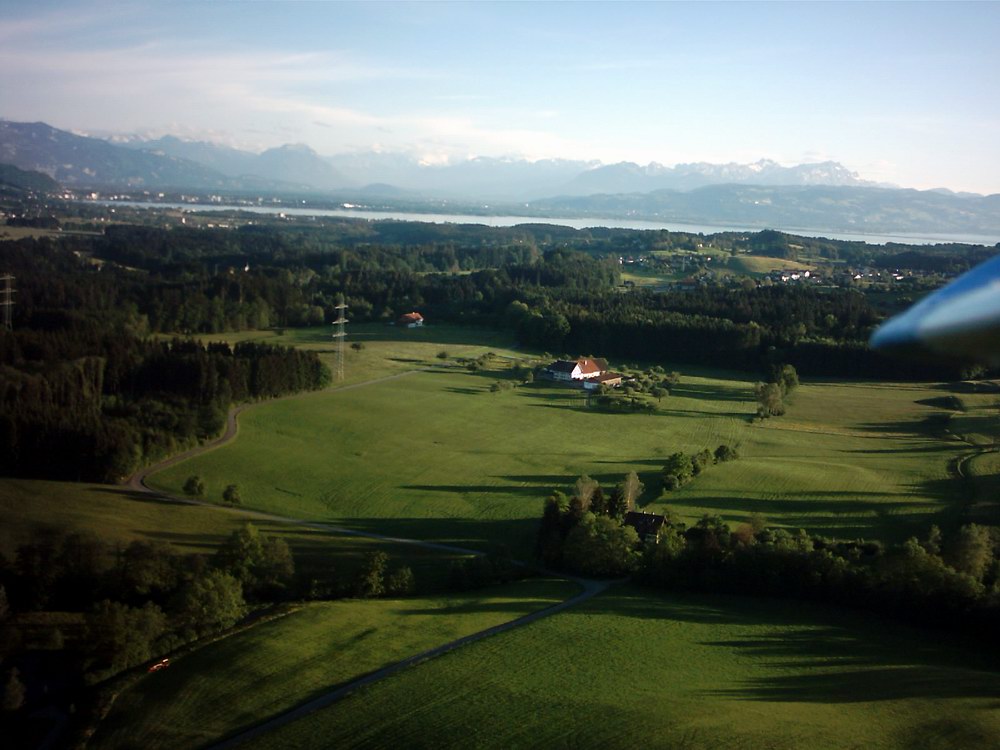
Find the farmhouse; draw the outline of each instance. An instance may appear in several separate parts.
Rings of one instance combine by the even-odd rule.
[[[584,381],[599,377],[608,371],[608,365],[606,360],[598,358],[579,358],[575,360],[559,360],[549,365],[542,372],[553,380],[568,381]]]
[[[651,538],[654,541],[658,541],[661,534],[666,523],[666,518],[662,515],[642,512],[630,511],[624,516],[624,525],[633,527],[636,531],[640,540],[644,542]]]
[[[411,328],[423,326],[424,320],[423,316],[417,312],[412,312],[401,315],[396,321],[397,325]]]

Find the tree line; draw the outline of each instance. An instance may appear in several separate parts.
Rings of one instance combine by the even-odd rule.
[[[43,528],[17,547],[13,560],[0,555],[0,689],[4,718],[23,718],[28,710],[61,698],[44,694],[43,684],[58,685],[65,703],[88,704],[116,675],[233,628],[250,615],[287,611],[274,606],[292,600],[327,599],[349,596],[364,598],[407,595],[415,590],[416,582],[410,566],[394,564],[383,551],[368,552],[354,571],[337,572],[327,563],[299,565],[285,540],[248,523],[232,531],[210,554],[183,554],[164,542],[136,540],[127,544],[106,542],[89,533],[64,533]],[[77,720],[86,723],[88,709]]]
[[[221,433],[230,404],[323,387],[330,379],[329,371],[314,352],[254,343],[204,345],[190,340],[139,339],[120,330],[108,329],[92,318],[72,316],[61,329],[0,332],[0,472],[6,475],[92,481],[118,481],[142,465]]]
[[[717,515],[706,515],[690,528],[666,511],[663,525],[641,542],[636,529],[623,523],[626,510],[624,487],[617,488],[611,496],[620,498],[615,506],[593,501],[595,491],[590,479],[583,477],[570,498],[557,491],[546,499],[537,537],[536,554],[541,564],[580,574],[607,577],[630,575],[644,585],[664,589],[803,599],[870,610],[921,625],[965,629],[991,635],[1000,624],[1000,527],[966,524],[947,536],[933,525],[925,538],[889,545],[873,540],[836,540],[798,530],[772,527],[758,514],[733,529]],[[691,471],[692,457],[676,454],[685,461],[668,461],[665,472],[684,462],[684,472]]]
[[[510,329],[524,345],[550,351],[593,351],[621,359],[667,360],[765,371],[776,362],[792,363],[802,374],[903,379],[952,379],[963,374],[963,366],[904,362],[869,351],[865,341],[883,315],[861,291],[797,286],[714,286],[666,293],[639,289],[624,295],[618,288],[618,255],[626,248],[652,248],[690,240],[669,233],[590,230],[586,233],[549,227],[485,228],[439,228],[391,222],[361,226],[349,223],[318,226],[250,226],[228,231],[111,226],[102,238],[70,237],[2,243],[5,267],[19,278],[18,325],[43,326],[53,311],[118,311],[136,332],[213,332],[273,326],[317,325],[331,319],[340,295],[344,295],[353,321],[392,320],[402,311],[419,308],[436,320],[493,325]],[[772,252],[790,236],[752,232],[747,238],[729,237],[730,246],[751,243],[755,251]]]

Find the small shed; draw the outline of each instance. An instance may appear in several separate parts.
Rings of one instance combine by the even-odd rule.
[[[603,385],[616,388],[621,386],[623,381],[624,374],[608,371],[594,378],[584,381],[584,388],[591,390],[597,390]]]

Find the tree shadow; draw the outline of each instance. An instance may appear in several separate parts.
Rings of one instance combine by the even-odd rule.
[[[751,390],[745,386],[740,387],[714,384],[697,384],[681,383],[671,389],[671,397],[679,397],[710,401],[745,402],[754,402]]]
[[[932,386],[935,390],[941,390],[948,391],[952,393],[977,394],[1000,394],[1000,382],[992,381],[955,381],[957,382],[943,383]]]
[[[436,493],[481,494],[527,494],[541,498],[538,488],[503,485],[489,485],[485,484],[475,485],[442,485],[420,484],[399,485],[401,489],[414,490]]]
[[[772,634],[751,636],[745,639],[708,642],[703,644],[737,651],[744,656],[769,663],[780,669],[803,670],[796,674],[759,676],[745,680],[737,687],[708,691],[710,695],[740,700],[811,702],[828,704],[917,699],[1000,698],[1000,673],[982,670],[983,662],[977,660],[977,669],[953,663],[956,655],[943,655],[938,639],[928,637],[930,633],[909,632],[905,650],[868,629],[861,636],[848,627],[834,626],[782,631]],[[988,658],[986,662],[996,667],[996,658]]]
[[[109,487],[88,487],[85,491],[101,494],[107,494],[116,495],[130,501],[147,504],[158,505],[168,505],[188,507],[197,507],[191,502],[162,495],[129,489]]]

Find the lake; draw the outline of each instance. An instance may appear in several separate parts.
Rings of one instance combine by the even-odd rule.
[[[582,229],[598,227],[643,230],[663,230],[696,234],[711,234],[721,232],[759,232],[763,227],[752,228],[718,225],[670,223],[631,219],[544,217],[532,217],[509,215],[488,216],[484,215],[379,211],[351,208],[326,209],[279,206],[234,205],[127,201],[117,201],[85,201],[94,204],[109,206],[119,205],[140,208],[169,208],[192,212],[240,211],[265,215],[307,216],[362,219],[371,221],[392,220],[434,223],[476,224],[494,227],[509,227],[524,224],[547,224]],[[959,234],[878,234],[850,233],[788,227],[771,227],[800,236],[864,242],[874,244],[900,243],[917,245],[947,243],[977,244],[991,246],[1000,242],[1000,237]]]

